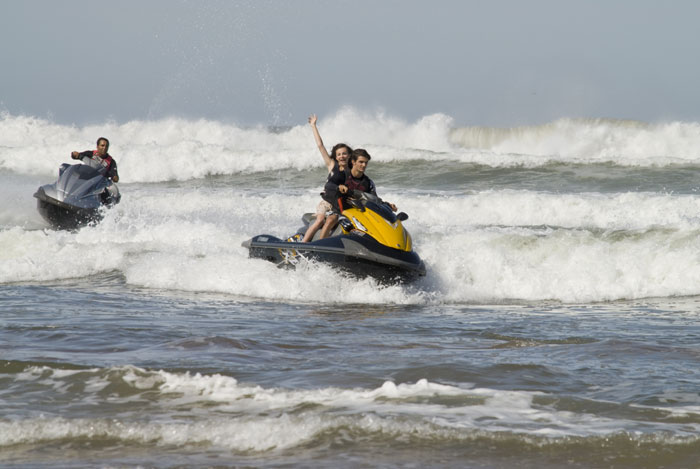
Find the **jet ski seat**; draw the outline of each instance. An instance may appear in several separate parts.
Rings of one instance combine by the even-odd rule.
[[[315,213],[305,213],[302,217],[303,227],[299,229],[297,233],[299,233],[303,236],[309,226],[315,221],[316,215]],[[329,235],[329,237],[338,235],[342,234],[342,229],[340,223],[337,223]],[[320,239],[320,234],[321,230],[318,230],[314,235],[311,241],[315,241]],[[343,218],[342,214],[340,218]]]

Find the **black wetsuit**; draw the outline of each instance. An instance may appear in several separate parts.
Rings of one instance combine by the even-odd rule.
[[[78,159],[89,165],[99,171],[104,176],[112,180],[116,176],[118,179],[117,165],[116,161],[108,154],[101,158],[97,156],[97,152],[92,150],[89,150],[79,153]]]
[[[330,174],[324,189],[324,199],[328,201],[339,214],[345,205],[344,200],[351,195],[353,190],[357,190],[371,193],[376,196],[376,188],[374,182],[364,174],[359,178],[352,177],[351,169],[347,168],[346,171],[338,171]],[[341,185],[345,185],[349,190],[347,194],[341,194],[337,188]]]
[[[339,169],[338,164],[336,160],[333,167],[329,173],[327,179],[325,187],[324,185],[324,190],[321,194],[322,198],[326,201],[333,205],[334,205],[334,199],[336,199],[337,186],[344,183],[345,179],[345,173]],[[335,181],[331,186],[330,190],[327,189],[330,182]]]

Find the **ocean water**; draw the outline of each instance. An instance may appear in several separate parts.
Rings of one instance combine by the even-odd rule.
[[[410,215],[405,223],[429,274],[411,285],[390,285],[349,277],[327,265],[308,263],[287,271],[248,256],[241,242],[259,233],[287,236],[299,228],[302,213],[314,210],[326,174],[307,124],[286,128],[246,127],[220,121],[167,119],[77,127],[57,124],[42,118],[0,115],[0,464],[5,467],[359,467],[698,468],[700,452],[700,122],[649,123],[627,121],[565,119],[542,125],[510,129],[464,128],[445,115],[430,115],[416,122],[346,108],[318,121],[326,145],[342,141],[372,154],[368,171],[382,196]],[[74,232],[50,230],[39,216],[32,195],[39,185],[52,182],[71,151],[90,149],[98,136],[107,136],[120,169],[122,200],[100,223]]]

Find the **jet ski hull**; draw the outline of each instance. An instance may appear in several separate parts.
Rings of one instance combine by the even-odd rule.
[[[383,281],[409,281],[425,275],[426,271],[423,262],[415,252],[393,249],[379,243],[369,236],[364,236],[357,234],[350,234],[321,239],[307,243],[303,243],[283,240],[270,235],[258,235],[242,244],[248,248],[250,257],[268,260],[282,267],[293,267],[302,260],[313,260],[332,264],[359,277],[371,276]]]
[[[71,205],[53,198],[45,194],[43,188],[40,188],[34,195],[37,199],[37,209],[40,215],[54,228],[70,230],[79,228],[93,222],[98,222],[103,218],[99,208],[84,208]]]

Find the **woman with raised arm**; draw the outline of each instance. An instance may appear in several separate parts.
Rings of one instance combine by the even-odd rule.
[[[336,144],[332,149],[330,156],[324,145],[316,124],[317,122],[317,116],[313,114],[309,117],[308,121],[311,126],[317,146],[323,158],[329,173],[327,181],[341,174],[345,174],[352,150],[349,146],[343,143]],[[321,229],[319,237],[324,238],[328,236],[333,228],[338,219],[337,215],[333,217],[333,203],[327,199],[332,195],[324,192],[316,210],[316,219],[308,228],[301,242],[310,242],[318,230]]]

